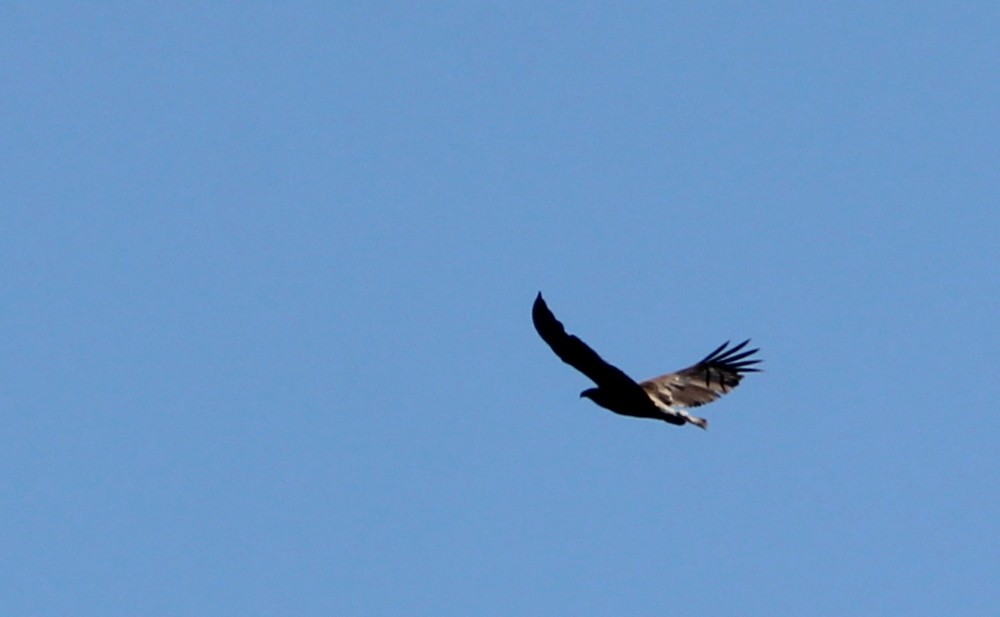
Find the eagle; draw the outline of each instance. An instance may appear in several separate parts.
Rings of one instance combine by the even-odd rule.
[[[562,323],[557,320],[539,292],[533,304],[532,318],[535,329],[543,340],[562,361],[577,369],[594,382],[598,387],[584,390],[580,395],[617,414],[634,417],[661,420],[679,427],[689,423],[707,430],[708,420],[690,414],[687,409],[713,402],[737,386],[745,373],[760,372],[753,366],[763,360],[751,358],[759,349],[743,350],[751,340],[748,339],[730,348],[728,340],[697,363],[686,368],[638,383],[621,370],[607,362],[578,337],[567,333]]]

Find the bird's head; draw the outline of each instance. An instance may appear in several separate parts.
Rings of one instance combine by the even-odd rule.
[[[591,388],[581,392],[580,397],[583,398],[587,398],[599,406],[613,410],[616,408],[616,403],[620,404],[612,394],[610,397],[608,392],[599,388]]]

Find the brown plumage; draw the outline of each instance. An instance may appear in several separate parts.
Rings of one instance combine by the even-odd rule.
[[[707,420],[692,415],[684,410],[712,402],[736,387],[746,373],[759,371],[754,365],[762,361],[750,358],[758,349],[743,350],[749,339],[733,347],[727,341],[697,363],[681,370],[637,383],[621,370],[605,361],[592,349],[576,336],[567,333],[563,325],[554,316],[539,293],[533,305],[532,319],[537,332],[561,360],[577,369],[593,381],[598,387],[585,390],[579,396],[588,398],[599,405],[621,415],[662,420],[675,425],[693,424],[707,429]]]

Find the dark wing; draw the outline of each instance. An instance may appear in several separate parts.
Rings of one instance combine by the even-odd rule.
[[[602,388],[633,388],[637,385],[629,376],[619,369],[603,360],[597,353],[577,337],[566,333],[564,326],[554,316],[539,293],[532,307],[532,319],[536,330],[541,337],[561,360],[580,371]]]
[[[749,343],[749,339],[729,349],[729,340],[696,364],[676,372],[661,376],[639,383],[647,391],[669,399],[670,404],[680,407],[697,407],[714,401],[734,388],[739,384],[744,374],[761,370],[752,366],[762,361],[750,357],[759,350],[740,351]]]

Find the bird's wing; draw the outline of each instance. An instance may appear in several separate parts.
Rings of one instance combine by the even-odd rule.
[[[752,366],[762,361],[758,359],[749,359],[758,349],[741,351],[749,343],[749,339],[733,347],[728,347],[729,341],[723,344],[696,364],[681,370],[639,383],[645,390],[666,398],[670,404],[679,407],[697,407],[714,401],[734,388],[739,384],[744,374],[761,370]]]
[[[581,372],[602,388],[635,388],[636,382],[621,370],[605,361],[592,349],[576,336],[567,333],[562,323],[557,320],[539,293],[532,307],[532,320],[538,333],[560,359]]]

